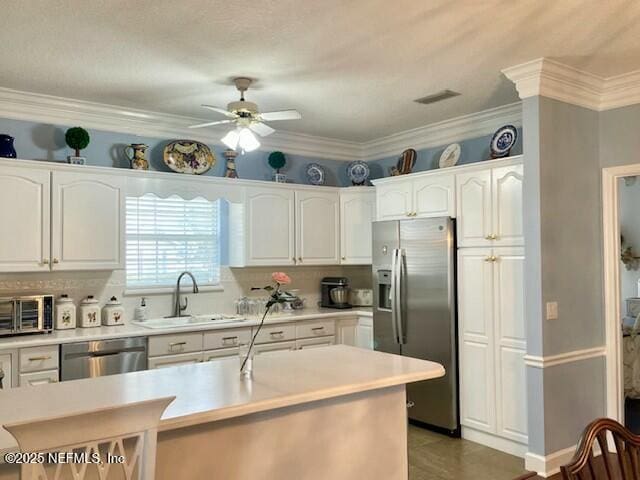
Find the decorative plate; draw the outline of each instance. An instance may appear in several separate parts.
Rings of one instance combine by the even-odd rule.
[[[456,143],[448,145],[441,155],[439,162],[439,167],[444,168],[451,167],[456,165],[459,159],[461,152],[461,146]]]
[[[517,139],[517,129],[512,125],[505,125],[497,130],[493,136],[490,143],[491,155],[492,158],[499,158],[508,156],[512,147],[514,146]]]
[[[325,183],[326,177],[324,168],[320,165],[316,163],[312,163],[307,166],[306,172],[307,178],[310,184],[315,185],[322,185]]]
[[[172,170],[179,173],[196,174],[198,175],[206,172],[215,164],[216,160],[214,155],[207,145],[196,141],[188,140],[179,140],[169,143],[164,149],[164,163]]]
[[[397,162],[397,169],[400,175],[409,174],[411,173],[416,161],[417,153],[415,149],[410,148],[403,151]]]
[[[360,161],[354,161],[349,164],[347,168],[347,174],[353,185],[364,185],[367,181],[370,174],[370,170],[369,166],[366,162]]]

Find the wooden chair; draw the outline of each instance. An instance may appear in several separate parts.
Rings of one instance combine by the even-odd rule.
[[[611,480],[615,479],[626,480],[640,480],[640,436],[635,435],[618,422],[607,418],[601,418],[590,423],[583,432],[575,454],[570,463],[560,468],[564,480]],[[609,451],[608,433],[613,441],[614,451]],[[594,451],[597,447],[601,453],[598,457]]]
[[[157,429],[162,413],[176,397],[167,397],[154,400],[127,404],[117,407],[95,410],[84,413],[27,422],[8,424],[3,426],[15,437],[21,452],[34,452],[47,454],[51,452],[69,452],[77,455],[68,463],[33,463],[21,464],[20,480],[81,480],[92,479],[107,480],[111,478],[130,480],[153,480],[155,475]],[[87,458],[95,460],[99,458],[104,463],[86,463]],[[112,463],[107,462],[107,455],[118,459]]]

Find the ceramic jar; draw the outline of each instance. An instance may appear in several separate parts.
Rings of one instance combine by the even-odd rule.
[[[9,158],[16,158],[17,154],[14,145],[14,138],[9,135],[5,134],[0,134],[0,157]]]
[[[97,327],[101,325],[100,318],[100,308],[97,300],[92,295],[88,295],[80,304],[80,327],[85,328],[93,327]]]
[[[108,326],[123,325],[124,323],[124,308],[114,295],[112,296],[102,309],[102,325]]]
[[[125,155],[129,161],[132,169],[139,170],[149,170],[149,163],[145,156],[148,146],[145,144],[132,144],[125,147],[124,151]]]
[[[55,330],[73,329],[76,328],[76,307],[72,299],[65,294],[63,294],[57,299],[55,307]]]

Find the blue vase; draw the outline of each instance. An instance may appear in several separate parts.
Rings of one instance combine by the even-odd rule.
[[[14,139],[15,138],[5,134],[0,134],[0,157],[9,158],[16,158],[17,154],[13,144]]]

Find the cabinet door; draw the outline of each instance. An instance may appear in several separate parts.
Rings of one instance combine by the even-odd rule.
[[[345,192],[340,194],[340,223],[341,245],[341,264],[371,264],[372,258],[372,222],[375,218],[375,193],[370,189],[366,188],[364,192]]]
[[[386,220],[407,218],[412,211],[412,181],[403,181],[395,180],[387,184],[376,186],[376,214],[378,220]]]
[[[295,264],[295,247],[294,194],[293,190],[280,188],[247,188],[246,198],[247,218],[247,252],[246,265],[262,265],[269,266],[290,265]]]
[[[497,430],[498,434],[519,442],[527,443],[527,404],[524,356],[526,349],[526,339],[524,315],[524,249],[520,247],[512,248],[494,248],[493,254],[496,259],[493,263],[494,306],[496,349],[495,356],[497,364],[496,372],[497,398]]]
[[[44,170],[4,166],[0,172],[0,223],[3,233],[0,237],[0,272],[11,272],[48,271],[50,256],[50,172]]]
[[[324,337],[305,339],[296,340],[296,348],[300,350],[302,349],[315,348],[324,346],[335,345],[335,336],[326,336]]]
[[[417,217],[431,217],[448,216],[455,217],[455,178],[453,174],[445,175],[432,175],[422,178],[416,178],[413,183],[413,210]]]
[[[492,218],[493,224],[492,233],[497,237],[493,243],[497,246],[519,246],[524,245],[522,188],[523,182],[523,165],[516,165],[496,168],[492,170]]]
[[[459,174],[456,176],[457,206],[457,238],[459,247],[482,246],[490,246],[493,242],[488,238],[491,233],[491,171],[488,169]]]
[[[55,370],[45,371],[21,374],[19,376],[19,387],[30,386],[36,386],[45,384],[56,383],[59,381],[59,374],[57,369]]]
[[[458,297],[460,376],[460,394],[461,424],[495,434],[495,393],[493,319],[493,262],[489,261],[491,257],[491,249],[476,248],[458,250]]]
[[[357,340],[358,318],[341,318],[336,320],[336,329],[337,343],[352,346],[357,346]]]
[[[259,344],[254,344],[254,351],[255,355],[261,354],[261,355],[269,353],[294,350],[296,349],[296,341],[288,341],[286,342],[279,342],[263,344],[257,345]]]
[[[205,351],[203,355],[203,361],[206,362],[218,359],[225,358],[231,358],[235,357],[239,359],[239,348],[226,348],[215,350]]]
[[[125,210],[124,199],[125,177],[109,174],[96,174],[76,172],[53,172],[52,193],[52,270],[107,270],[124,268],[124,248]]]
[[[153,369],[166,368],[197,363],[201,362],[203,358],[203,352],[197,352],[195,353],[189,353],[173,355],[169,355],[151,358],[148,359],[148,368],[149,370]]]
[[[370,317],[360,317],[358,320],[358,324],[356,336],[356,346],[367,349],[373,350],[374,346],[373,327],[373,319]]]
[[[12,387],[12,354],[0,354],[0,390],[4,389],[8,389]]]
[[[339,230],[340,226],[339,215],[339,200],[337,192],[318,192],[304,190],[296,192],[296,241],[297,263],[304,265],[336,265],[340,263],[339,248]]]

